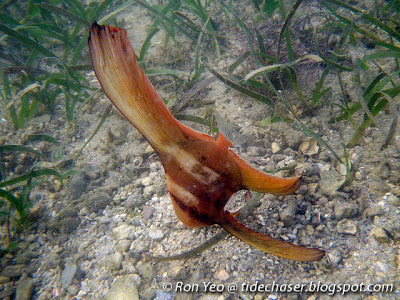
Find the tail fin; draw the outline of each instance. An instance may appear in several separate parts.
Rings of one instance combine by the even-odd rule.
[[[161,152],[172,143],[177,140],[183,140],[189,130],[179,123],[170,113],[162,100],[138,64],[134,51],[130,44],[125,30],[105,25],[101,26],[93,22],[88,40],[93,68],[100,83],[108,97],[123,115],[138,129],[157,152]]]
[[[225,212],[223,218],[224,218],[220,225],[227,231],[247,243],[259,249],[283,258],[300,261],[311,261],[318,260],[324,257],[325,252],[319,249],[294,245],[290,243],[282,241],[254,231],[246,227],[232,216],[229,212]]]

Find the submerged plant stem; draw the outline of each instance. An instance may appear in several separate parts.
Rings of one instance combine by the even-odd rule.
[[[284,34],[285,36],[288,49],[290,61],[294,59],[293,52],[291,45],[290,38],[290,32],[287,30],[289,26],[293,16],[300,4],[301,4],[302,0],[297,0],[292,7],[289,13],[285,16],[285,12],[284,5],[282,1],[279,1],[281,14],[282,17],[285,17],[284,23],[281,29],[278,40],[277,49],[277,53],[276,58],[278,64],[280,61],[280,54],[281,42]]]
[[[356,91],[357,97],[358,95],[358,100],[367,117],[359,127],[349,142],[348,145],[349,148],[355,147],[364,133],[366,129],[371,122],[381,131],[383,135],[388,136],[383,128],[380,124],[376,119],[371,111],[368,107],[363,96],[363,91],[361,85],[361,78],[360,69],[356,62],[356,59],[353,54],[352,58],[352,62],[354,67],[354,76]]]
[[[87,145],[90,142],[100,129],[103,124],[110,113],[112,109],[113,105],[111,103],[106,109],[103,114],[101,119],[99,123],[91,135],[86,142],[81,148],[77,154],[76,153],[75,159],[80,155],[83,150]]]

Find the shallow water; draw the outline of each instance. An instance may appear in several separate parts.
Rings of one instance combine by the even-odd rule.
[[[186,228],[176,217],[168,193],[162,164],[140,133],[115,110],[107,117],[97,133],[80,154],[76,155],[94,131],[110,102],[102,93],[86,104],[77,103],[72,126],[68,125],[63,93],[56,100],[53,113],[42,110],[17,131],[5,109],[11,100],[2,101],[1,144],[23,144],[48,155],[45,159],[22,152],[1,152],[2,181],[30,172],[31,168],[54,168],[63,173],[70,169],[78,171],[61,185],[54,176],[47,178],[31,192],[28,226],[17,232],[14,221],[8,227],[5,216],[0,219],[2,236],[1,249],[7,247],[6,228],[10,228],[11,241],[16,242],[16,249],[1,253],[0,298],[13,297],[27,288],[27,299],[122,299],[122,295],[111,297],[111,293],[129,292],[129,299],[137,299],[136,290],[143,299],[329,299],[333,296],[349,299],[394,299],[399,292],[399,220],[400,216],[398,131],[394,131],[393,143],[380,150],[395,119],[398,96],[376,116],[378,126],[368,127],[356,147],[346,148],[346,154],[352,166],[350,183],[345,181],[347,169],[335,156],[346,162],[343,149],[365,117],[362,108],[349,119],[335,123],[328,122],[331,118],[340,116],[343,107],[359,100],[355,70],[331,69],[321,89],[331,88],[315,105],[311,104],[317,84],[328,64],[310,60],[294,66],[299,89],[297,93],[286,72],[270,72],[270,79],[280,98],[273,91],[251,86],[245,86],[273,100],[276,106],[274,110],[268,105],[235,90],[219,80],[206,82],[177,113],[208,119],[214,110],[237,129],[244,143],[234,145],[234,151],[253,166],[264,171],[280,169],[277,175],[289,177],[294,175],[294,167],[302,176],[302,183],[296,194],[285,196],[264,195],[244,223],[253,230],[300,245],[326,250],[326,257],[320,261],[309,263],[295,262],[264,253],[231,236],[191,258],[160,262],[149,259],[146,255],[171,256],[192,249],[220,232],[219,226],[196,229]],[[332,20],[317,1],[300,4],[291,26],[295,59],[311,54],[320,55],[312,40],[311,24],[320,29],[319,45],[323,55],[346,67],[352,67],[351,54],[361,58],[383,50],[355,32],[356,46],[342,47],[339,58],[332,55],[344,31],[329,25]],[[185,85],[194,73],[196,43],[176,29],[176,43],[170,38],[166,42],[166,31],[162,29],[155,34],[142,66],[147,70],[176,70],[183,82],[167,76],[148,76],[163,100],[170,103],[185,96],[191,87]],[[259,49],[252,20],[257,14],[253,2],[233,2],[235,11],[247,24],[253,35],[251,47],[234,17],[217,2],[211,4],[208,13],[214,8],[212,19],[218,39],[221,59],[207,34],[200,43],[209,66],[234,81],[227,71],[238,58],[252,48]],[[133,4],[117,15],[138,55],[155,18],[143,7]],[[269,55],[274,55],[282,22],[276,14],[269,20],[256,23],[264,38]],[[379,74],[379,68],[368,60],[368,71],[360,70],[361,87],[364,91]],[[232,74],[243,76],[259,67],[250,55]],[[392,57],[375,60],[383,71],[392,74],[398,69]],[[226,208],[233,211],[245,204],[245,191],[234,195]],[[58,139],[59,145],[44,141],[29,141],[27,135],[39,133]],[[181,122],[202,133],[210,134],[210,126],[188,121]],[[82,72],[92,87],[100,87],[93,71]],[[47,60],[40,60],[40,66],[54,72],[60,69]],[[288,62],[287,46],[283,40],[280,63]],[[198,27],[202,23],[192,13],[182,10]],[[375,29],[374,33],[388,43],[388,34]],[[355,18],[356,24],[370,29],[368,21]],[[89,62],[89,52],[83,50],[81,63]],[[22,106],[24,98],[14,98],[16,110]],[[205,70],[198,81],[207,80],[212,74]],[[361,9],[370,8],[372,4],[366,2],[355,6]],[[52,50],[60,56],[62,46],[55,44]],[[349,17],[348,10],[338,8],[338,12]],[[315,133],[318,137],[301,128],[300,123]],[[266,79],[258,76],[258,82],[267,85]],[[397,86],[399,80],[394,75],[392,84]],[[397,16],[393,9],[385,15]],[[268,60],[260,59],[260,63],[273,64]],[[391,293],[381,292],[386,288],[392,289]],[[48,162],[42,166],[37,160]]]

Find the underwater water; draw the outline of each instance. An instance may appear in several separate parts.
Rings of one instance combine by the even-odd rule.
[[[0,4],[0,115],[0,299],[331,299],[395,299],[399,297],[400,229],[400,161],[398,124],[400,35],[398,20],[400,9],[398,1],[183,1],[139,1],[90,2],[6,1]],[[115,46],[120,30],[113,29],[109,40],[102,38],[88,47],[89,31],[93,22],[126,30],[122,47]],[[134,50],[138,63],[145,75],[132,69],[128,41]],[[227,215],[242,209],[237,217],[248,229],[244,229]],[[251,168],[294,181],[273,180]],[[157,98],[142,76],[146,76],[161,98]],[[210,226],[195,228],[184,226],[199,222]],[[304,248],[289,245],[318,249],[315,258]],[[169,116],[163,102],[176,120]],[[214,143],[221,134],[226,137]],[[111,49],[119,49],[115,57]]]

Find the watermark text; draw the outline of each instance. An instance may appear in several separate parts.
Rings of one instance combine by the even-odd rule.
[[[172,283],[167,281],[163,285],[163,290],[167,292],[184,293],[221,293],[225,292],[232,293],[238,292],[251,293],[305,293],[324,293],[330,295],[352,293],[389,293],[394,292],[393,284],[363,284],[365,283],[353,284],[346,283],[340,284],[336,284],[324,283],[320,281],[305,283],[278,283],[274,281],[270,283],[263,283],[258,281],[253,283],[249,282],[237,283],[219,283],[217,284],[210,281],[197,284],[198,283],[185,283],[181,281]]]

